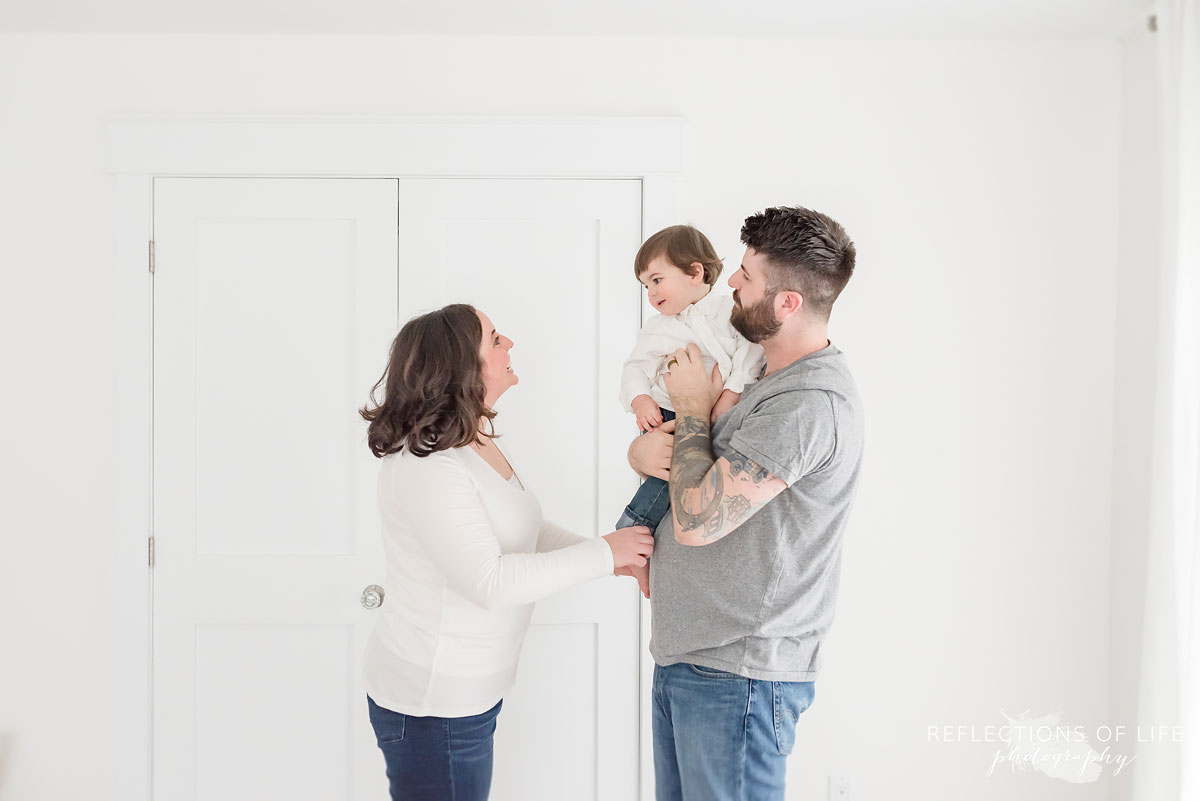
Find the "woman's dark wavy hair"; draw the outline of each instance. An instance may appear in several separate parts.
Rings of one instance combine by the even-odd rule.
[[[358,412],[369,424],[367,440],[372,453],[379,458],[406,449],[420,458],[442,450],[464,446],[480,438],[479,426],[481,418],[493,419],[496,413],[486,406],[480,349],[482,329],[475,307],[464,304],[454,304],[413,318],[404,325],[392,343],[387,369],[370,392],[370,404]],[[383,402],[376,401],[376,390],[385,385]]]

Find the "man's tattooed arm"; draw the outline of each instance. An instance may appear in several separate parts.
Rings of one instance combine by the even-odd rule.
[[[676,531],[694,531],[703,527],[719,510],[723,488],[720,473],[710,470],[714,462],[709,421],[704,418],[687,416],[677,419],[668,494],[674,511]]]
[[[676,541],[688,545],[706,545],[721,539],[739,526],[788,486],[764,468],[737,452],[732,450],[720,459],[714,461],[709,420],[705,417],[682,416],[676,422],[674,450],[670,472],[669,490]]]

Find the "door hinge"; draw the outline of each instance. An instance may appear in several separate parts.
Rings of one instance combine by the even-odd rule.
[[[154,275],[155,271],[155,242],[151,239],[148,244],[148,254],[149,272]]]
[[[148,565],[152,568],[155,562],[155,538],[152,536],[148,538]]]

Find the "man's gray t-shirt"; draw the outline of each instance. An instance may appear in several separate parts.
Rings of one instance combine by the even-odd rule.
[[[843,533],[855,492],[863,450],[863,411],[843,354],[831,343],[748,386],[739,403],[712,428],[714,457],[718,458],[732,450],[757,463],[789,486],[733,532],[707,546],[686,546],[675,541],[671,514],[665,517],[656,531],[656,548],[651,561],[652,655],[659,666],[687,662],[768,681],[813,681],[820,670],[820,644],[833,619],[839,579]]]

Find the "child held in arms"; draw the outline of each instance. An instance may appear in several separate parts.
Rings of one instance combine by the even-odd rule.
[[[699,347],[705,367],[710,373],[716,365],[725,386],[712,411],[712,422],[736,404],[744,388],[759,377],[766,362],[762,347],[745,339],[730,324],[733,299],[712,292],[723,266],[707,236],[690,225],[675,225],[659,231],[645,241],[635,257],[635,276],[646,287],[650,304],[659,312],[647,320],[622,371],[621,404],[635,415],[642,434],[675,418],[663,376],[668,372],[671,353],[693,342]],[[649,476],[625,509],[615,527],[647,525],[653,533],[670,508],[667,482]]]

